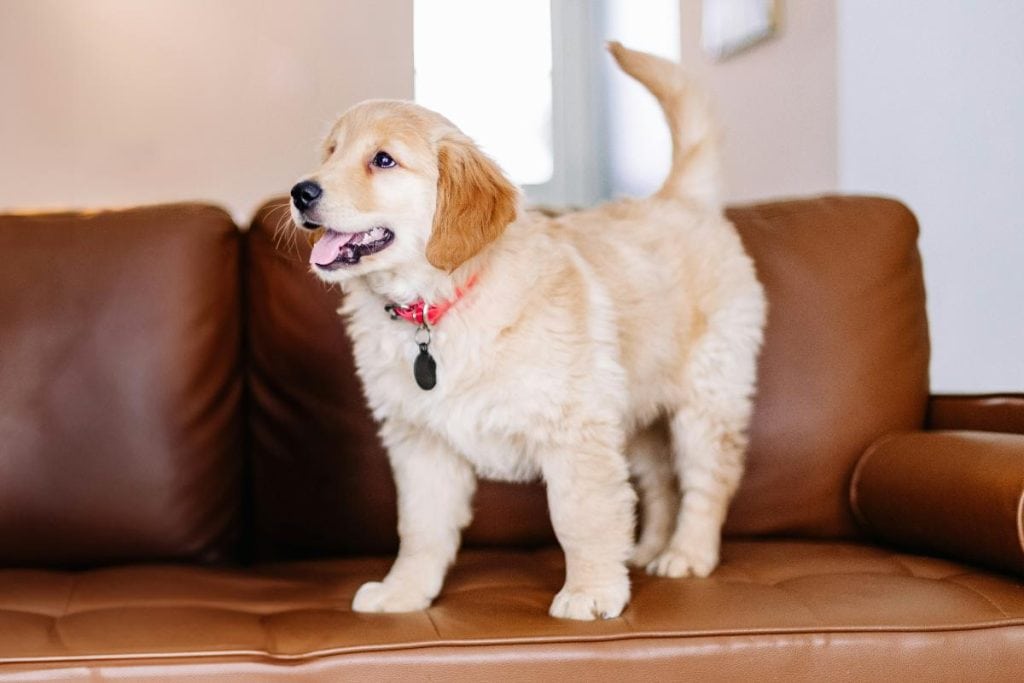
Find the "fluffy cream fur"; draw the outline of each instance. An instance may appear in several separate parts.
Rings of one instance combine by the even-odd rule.
[[[443,117],[406,102],[376,101],[359,104],[343,116],[325,142],[325,162],[312,177],[324,188],[318,206],[294,218],[349,233],[387,225],[396,235],[390,247],[339,270],[313,269],[325,281],[341,283],[346,292],[344,307],[360,376],[390,458],[398,490],[400,551],[385,579],[361,586],[352,605],[358,611],[391,612],[423,609],[438,595],[467,523],[477,477],[524,481],[540,477],[546,482],[553,526],[566,557],[566,580],[549,609],[555,617],[586,619],[618,617],[630,598],[627,562],[661,576],[707,576],[718,564],[720,529],[741,474],[766,305],[752,262],[718,204],[716,133],[704,100],[673,63],[612,44],[610,49],[624,70],[645,84],[662,103],[673,134],[673,168],[662,189],[651,199],[617,201],[589,210],[552,217],[523,210],[492,163]],[[384,304],[446,300],[475,273],[479,281],[430,332],[439,381],[432,391],[421,390],[413,380],[414,326],[386,315]],[[639,490],[644,528],[634,543],[635,495],[631,475]],[[374,168],[369,160],[384,149],[398,162],[393,169]],[[452,155],[462,155],[465,166],[449,167]],[[446,242],[452,231],[461,233],[455,247]]]

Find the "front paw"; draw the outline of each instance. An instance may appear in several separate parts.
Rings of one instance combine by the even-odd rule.
[[[379,613],[392,613],[418,611],[426,608],[430,605],[432,598],[406,585],[400,583],[378,582],[366,582],[358,589],[353,599],[352,608],[356,612]]]
[[[588,587],[584,586],[574,587],[565,586],[555,597],[548,613],[553,617],[580,620],[610,619],[620,616],[629,600],[630,594],[629,581],[626,579],[613,584],[596,587]]]

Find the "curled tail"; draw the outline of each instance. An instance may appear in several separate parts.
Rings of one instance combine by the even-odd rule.
[[[693,199],[705,205],[718,206],[720,202],[720,165],[718,143],[718,131],[710,111],[710,103],[707,95],[690,80],[679,65],[663,58],[626,48],[618,42],[609,42],[608,48],[622,70],[645,86],[655,97],[661,106],[670,129],[673,149],[671,169],[656,197]]]

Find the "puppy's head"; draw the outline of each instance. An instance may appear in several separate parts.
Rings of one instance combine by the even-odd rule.
[[[498,237],[515,217],[518,193],[496,165],[446,118],[416,105],[397,101],[368,101],[355,106],[342,116],[324,142],[322,165],[292,188],[291,216],[297,227],[308,230],[313,244],[310,260],[312,270],[324,281],[338,282],[376,272],[429,267],[451,272]]]

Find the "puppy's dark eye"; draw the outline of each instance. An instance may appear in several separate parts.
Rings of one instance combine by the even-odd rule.
[[[379,151],[374,157],[371,162],[372,165],[378,168],[384,169],[391,168],[397,165],[394,159],[385,151]]]
[[[333,155],[336,150],[336,145],[335,143],[331,143],[327,149],[326,151],[328,156]]]

